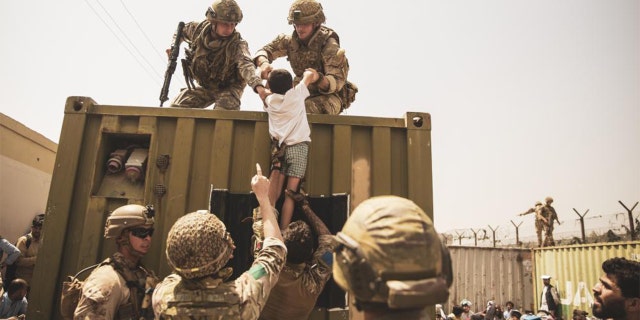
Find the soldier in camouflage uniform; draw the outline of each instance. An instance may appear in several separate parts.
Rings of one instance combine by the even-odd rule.
[[[364,313],[364,319],[431,319],[425,308],[447,301],[452,280],[451,260],[448,250],[441,241],[429,217],[412,201],[395,196],[377,196],[364,201],[355,209],[336,236],[338,244],[334,252],[333,276],[336,283],[355,297],[355,306]]]
[[[307,320],[315,305],[317,299],[332,274],[332,252],[336,244],[332,241],[333,237],[330,231],[320,218],[313,212],[305,196],[301,193],[294,193],[287,189],[287,196],[291,197],[300,205],[309,224],[301,220],[293,221],[283,232],[283,238],[288,251],[286,264],[275,287],[272,291],[260,318],[266,320],[286,319],[291,320]],[[318,246],[314,251],[316,239],[312,232],[317,236]]]
[[[529,209],[523,213],[518,215],[523,216],[531,213],[535,213],[535,226],[538,243],[538,246],[541,247],[543,243],[542,233],[548,223],[546,218],[542,215],[542,203],[537,200],[534,207]]]
[[[184,25],[183,32],[183,40],[190,44],[187,53],[187,59],[183,60],[183,70],[188,63],[185,74],[189,88],[183,88],[171,103],[171,107],[194,108],[205,108],[215,103],[214,109],[239,110],[244,89],[247,84],[257,93],[264,90],[260,77],[256,76],[256,69],[252,62],[247,43],[235,28],[237,24],[241,22],[243,16],[240,8],[234,0],[216,0],[206,12],[207,19],[201,22],[191,22]],[[192,87],[192,80],[196,81],[198,85]]]
[[[214,215],[205,210],[191,213],[179,218],[172,227],[168,235],[166,252],[168,263],[175,272],[167,277],[156,287],[153,296],[153,307],[157,319],[257,319],[284,265],[287,251],[282,239],[275,214],[268,198],[269,180],[259,172],[252,180],[252,188],[259,201],[265,239],[262,247],[250,269],[231,282],[224,282],[232,273],[231,268],[222,268],[233,255],[234,243],[223,223]]]
[[[152,208],[134,204],[118,207],[107,219],[104,237],[108,239],[115,239],[118,251],[99,265],[87,278],[82,289],[82,293],[74,314],[74,319],[153,319],[154,317],[151,307],[151,293],[157,281],[155,275],[141,264],[140,260],[148,251],[150,247],[154,221]]]
[[[325,18],[321,4],[314,0],[296,0],[292,5],[289,12],[288,23],[294,25],[294,31],[291,35],[281,34],[255,54],[254,63],[260,68],[262,78],[267,80],[269,72],[273,69],[270,63],[277,58],[286,56],[295,75],[294,86],[301,81],[304,71],[308,68],[316,69],[320,74],[320,78],[309,86],[310,96],[304,101],[307,113],[339,114],[353,102],[358,88],[352,83],[347,81],[349,67],[344,48],[340,48],[339,37],[335,31],[323,25]]]
[[[545,197],[545,204],[542,208],[542,216],[548,221],[544,226],[545,234],[545,238],[542,246],[555,246],[555,241],[553,237],[554,221],[557,221],[560,226],[561,223],[558,218],[558,216],[555,210],[550,204],[554,202],[552,197]]]

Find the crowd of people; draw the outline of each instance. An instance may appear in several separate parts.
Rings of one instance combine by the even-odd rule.
[[[32,220],[30,228],[30,232],[18,238],[15,244],[0,236],[0,267],[2,275],[0,278],[0,319],[22,319],[25,317],[28,303],[29,284],[31,281],[41,241],[41,233],[44,221],[45,214],[37,214]]]

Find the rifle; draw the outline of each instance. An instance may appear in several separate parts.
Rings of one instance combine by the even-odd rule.
[[[171,48],[171,52],[169,58],[167,69],[165,72],[164,82],[161,91],[159,99],[160,101],[160,107],[162,107],[163,103],[168,100],[168,93],[171,80],[172,76],[175,71],[177,63],[177,59],[179,54],[180,44],[182,37],[183,29],[185,24],[181,21],[178,25],[175,38]]]

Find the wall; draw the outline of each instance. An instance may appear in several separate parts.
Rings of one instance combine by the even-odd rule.
[[[451,312],[452,305],[460,305],[461,300],[467,299],[473,302],[472,311],[482,311],[486,307],[487,301],[492,300],[503,306],[508,301],[512,301],[518,310],[529,307],[533,304],[532,287],[532,266],[531,253],[530,249],[473,247],[449,246],[452,258],[452,263],[454,275],[454,282],[451,288],[448,303],[444,306],[447,313]]]
[[[13,243],[17,242],[17,238],[29,230],[31,220],[36,214],[45,212],[45,208],[51,180],[57,148],[55,143],[4,114],[0,113],[0,231],[0,235]]]

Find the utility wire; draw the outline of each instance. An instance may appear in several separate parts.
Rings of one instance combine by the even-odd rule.
[[[95,0],[98,4],[103,10],[122,34],[129,43],[135,50],[138,54],[156,74],[158,78],[162,78],[162,75],[159,73],[157,71],[153,66],[140,51],[127,35],[127,34],[119,25],[111,15],[107,9],[103,6],[99,0]]]
[[[153,79],[159,85],[160,85],[159,80],[152,74],[149,71],[141,62],[137,56],[129,49],[117,34],[102,17],[90,3],[88,0],[85,0],[85,2],[90,8],[93,12],[102,22],[120,43],[129,53],[136,61],[149,77]]]
[[[120,0],[120,2],[124,8],[125,10],[134,22],[154,51],[163,63],[167,63],[167,59],[169,59],[165,56],[163,57],[160,53],[160,52],[164,52],[162,49],[162,51],[157,48],[144,31],[144,30],[140,25],[137,20],[125,4],[123,0]],[[179,78],[181,83],[186,87],[186,83],[183,78]]]
[[[162,62],[166,62],[167,58],[168,57],[164,57],[159,53],[165,51],[160,51],[153,43],[140,25],[137,20],[127,7],[123,1],[124,0],[120,0],[120,2],[125,10],[134,22],[138,28],[144,36],[147,41],[154,50],[156,54],[160,59]]]

